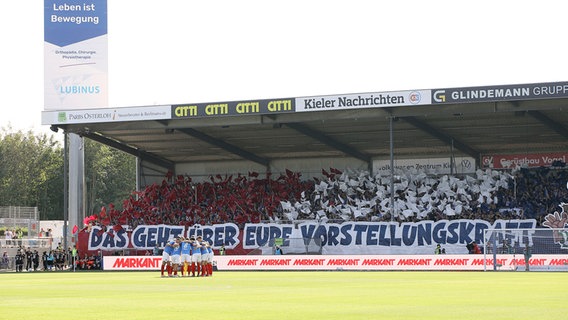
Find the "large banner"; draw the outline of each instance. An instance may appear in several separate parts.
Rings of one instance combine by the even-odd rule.
[[[44,110],[61,110],[108,107],[108,58],[107,23],[107,0],[44,0]]]
[[[86,250],[151,250],[156,246],[163,248],[167,241],[179,236],[200,235],[216,249],[224,245],[226,249],[251,250],[267,249],[268,253],[278,238],[282,243],[282,248],[286,254],[300,254],[313,253],[330,255],[357,254],[432,254],[437,244],[441,245],[448,254],[468,254],[466,246],[472,242],[484,245],[484,229],[536,229],[536,219],[499,220],[492,224],[483,220],[473,220],[461,219],[450,220],[411,222],[399,224],[395,222],[361,222],[323,223],[316,221],[307,221],[296,224],[248,223],[241,229],[233,223],[229,223],[206,226],[195,225],[186,230],[185,226],[157,225],[141,225],[131,230],[126,226],[117,226],[105,230],[95,226],[88,234]],[[532,244],[534,231],[520,230],[506,234],[507,242],[513,245]],[[497,239],[500,243],[503,239]]]

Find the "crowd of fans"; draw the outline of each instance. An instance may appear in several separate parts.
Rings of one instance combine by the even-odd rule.
[[[505,206],[522,208],[526,218],[534,218],[540,221],[545,215],[559,210],[558,206],[562,203],[568,202],[568,169],[553,169],[545,167],[530,169],[520,169],[510,182],[509,188],[501,191],[500,195]]]
[[[103,230],[121,228],[127,225],[131,228],[141,225],[152,225],[159,224],[191,226],[195,224],[207,225],[231,222],[242,226],[246,223],[273,222],[289,222],[301,220],[316,220],[340,223],[344,221],[382,221],[413,222],[428,220],[480,219],[492,222],[498,219],[535,219],[540,226],[546,221],[545,216],[559,210],[559,204],[568,202],[568,169],[562,167],[521,169],[513,171],[479,169],[474,174],[461,176],[444,174],[440,175],[414,170],[396,170],[392,182],[390,175],[371,175],[364,171],[330,169],[321,171],[321,176],[303,180],[300,173],[288,171],[273,177],[270,173],[260,177],[258,173],[250,172],[246,175],[212,176],[206,181],[193,182],[191,177],[168,174],[160,184],[150,185],[125,200],[120,210],[111,203],[99,212],[85,219],[86,230],[93,225],[102,226]],[[0,262],[1,269],[13,264],[17,271],[94,270],[101,268],[101,255],[79,255],[73,247],[65,250],[59,246],[54,250],[41,253],[22,246],[14,257],[8,257],[5,251]],[[391,199],[391,185],[395,195]]]
[[[261,178],[258,173],[250,172],[245,175],[211,176],[209,180],[193,183],[191,177],[170,174],[159,184],[148,185],[144,190],[135,193],[123,203],[123,209],[119,210],[112,204],[102,208],[101,212],[85,219],[85,224],[117,228],[127,224],[132,228],[142,224],[192,225],[197,224],[206,225],[233,222],[241,226],[247,223],[290,221],[312,219],[334,222],[351,221],[386,221],[413,222],[424,220],[482,219],[491,222],[497,219],[514,219],[535,218],[539,224],[544,220],[544,216],[557,210],[560,203],[568,201],[568,192],[565,185],[568,180],[568,170],[561,168],[520,169],[514,172],[480,169],[472,175],[457,176],[449,175],[433,175],[416,170],[396,171],[392,183],[390,176],[379,175],[373,176],[364,171],[339,170],[330,167],[329,171],[323,170],[320,178],[302,179],[300,173],[287,170],[274,178],[270,173]],[[394,199],[391,198],[391,182],[394,187]]]

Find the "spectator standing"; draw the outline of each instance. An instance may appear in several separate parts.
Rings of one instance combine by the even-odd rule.
[[[23,235],[23,230],[20,228],[16,230],[17,237],[19,245],[23,245],[22,241],[23,237],[24,233]]]
[[[48,270],[48,255],[46,251],[44,251],[42,255],[42,258],[43,270],[46,271]]]
[[[472,253],[475,254],[481,254],[481,251],[479,247],[476,242],[473,242],[472,247],[473,245]]]
[[[76,263],[78,256],[78,252],[76,246],[75,244],[71,250],[71,254],[70,265],[72,265],[73,267],[77,264]]]
[[[20,247],[20,244],[18,242],[18,236],[16,232],[14,231],[12,232],[11,241],[10,240],[11,244],[11,245],[16,247]]]
[[[5,234],[6,246],[10,246],[12,245],[13,233],[10,229],[7,229],[5,232]]]
[[[33,260],[33,252],[30,250],[32,249],[28,247],[25,252],[25,259],[26,265],[25,263],[25,268],[27,271],[31,271],[32,270]]]
[[[1,268],[9,269],[9,257],[7,251],[4,251],[2,257],[1,264]]]
[[[37,250],[34,250],[33,254],[32,252],[32,256],[33,270],[36,271],[37,271],[39,266],[39,254]]]
[[[22,272],[23,270],[24,261],[25,257],[24,252],[20,249],[18,249],[15,259],[16,267],[16,272]]]
[[[48,270],[51,271],[53,270],[54,262],[55,259],[53,251],[54,250],[50,251],[47,257],[47,262]]]
[[[437,244],[435,249],[434,252],[436,254],[441,254],[442,251],[441,246],[440,244]]]

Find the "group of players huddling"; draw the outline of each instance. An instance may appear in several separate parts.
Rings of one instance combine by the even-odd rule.
[[[164,271],[167,271],[167,277],[179,277],[178,270],[181,270],[181,277],[185,276],[185,272],[187,272],[187,276],[200,277],[212,276],[213,269],[212,264],[214,254],[210,245],[207,241],[203,241],[201,236],[185,238],[181,236],[169,242],[165,245],[162,256],[161,276],[165,277]]]

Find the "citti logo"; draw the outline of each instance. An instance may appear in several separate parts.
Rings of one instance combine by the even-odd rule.
[[[433,93],[433,98],[435,102],[445,102],[446,100],[445,90],[438,90]]]

